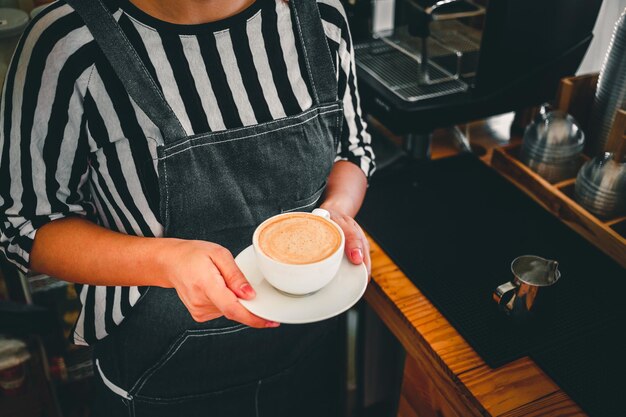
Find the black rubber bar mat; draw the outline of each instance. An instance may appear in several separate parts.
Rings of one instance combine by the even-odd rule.
[[[626,413],[623,397],[626,390],[626,383],[624,379],[626,372],[626,340],[623,334],[625,324],[623,320],[612,320],[586,334],[579,336],[566,346],[558,346],[541,352],[533,353],[532,357],[541,368],[591,416],[612,417],[624,417]]]
[[[373,177],[363,206],[357,219],[403,271],[443,314],[485,361],[490,367],[497,367],[524,356],[540,352],[560,352],[562,364],[584,361],[591,363],[598,358],[581,356],[581,349],[568,349],[572,344],[622,315],[626,270],[570,229],[473,155],[463,155],[435,161],[419,162],[402,159]],[[555,286],[556,298],[552,314],[526,326],[515,324],[499,311],[491,296],[495,287],[511,279],[510,263],[516,256],[531,254],[558,260],[562,278]],[[566,371],[555,362],[550,375]],[[585,376],[593,381],[593,366],[589,366]]]

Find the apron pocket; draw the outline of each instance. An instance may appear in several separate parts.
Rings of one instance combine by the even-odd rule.
[[[132,402],[133,417],[170,417],[174,416],[195,417],[220,416],[257,416],[256,392],[258,388],[258,382],[254,381],[247,384],[208,394],[183,397],[175,399],[157,400],[142,398],[136,398]]]
[[[327,184],[325,180],[322,185],[315,193],[308,197],[303,199],[292,202],[293,203],[284,204],[285,207],[281,208],[281,213],[285,213],[299,211],[305,211],[309,212],[313,210],[324,192]]]
[[[245,337],[242,333],[251,329],[241,323],[227,327],[203,329],[193,329],[187,330],[170,345],[158,361],[146,371],[140,377],[130,390],[130,394],[135,398],[149,400],[173,400],[221,391],[228,387],[240,385],[241,381],[229,381],[222,376],[231,374],[229,368],[232,361],[236,359],[237,347]]]
[[[306,358],[320,346],[325,346],[337,322],[333,319],[305,325],[284,325],[276,329],[255,329],[239,324],[221,328],[187,330],[172,343],[158,361],[144,373],[128,392],[135,400],[149,402],[168,402],[185,401],[189,399],[209,397],[219,392],[229,392],[246,386],[251,383],[280,373]]]

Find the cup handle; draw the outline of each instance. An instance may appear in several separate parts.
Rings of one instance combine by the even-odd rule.
[[[317,208],[312,211],[312,214],[322,217],[328,220],[330,220],[330,214],[327,210],[319,208]]]
[[[516,290],[517,286],[513,282],[509,281],[501,285],[496,288],[493,294],[493,298],[495,302],[501,305],[504,298],[508,301],[509,297],[504,297],[508,294]]]

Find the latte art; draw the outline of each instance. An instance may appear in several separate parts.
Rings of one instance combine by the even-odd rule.
[[[341,236],[338,230],[332,223],[321,217],[304,214],[294,214],[280,216],[264,225],[258,234],[258,244],[263,253],[276,261],[288,264],[307,264],[319,262],[327,258],[337,251],[341,244]]]

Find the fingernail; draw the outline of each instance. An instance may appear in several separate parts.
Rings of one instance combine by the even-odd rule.
[[[254,290],[251,286],[250,284],[246,283],[241,286],[240,289],[245,296],[251,297],[255,296],[255,294]]]
[[[351,250],[351,257],[353,261],[358,262],[362,262],[363,258],[363,253],[361,249],[360,248],[356,248]]]
[[[266,325],[267,328],[275,328],[280,326],[280,323],[276,322],[267,322]]]

